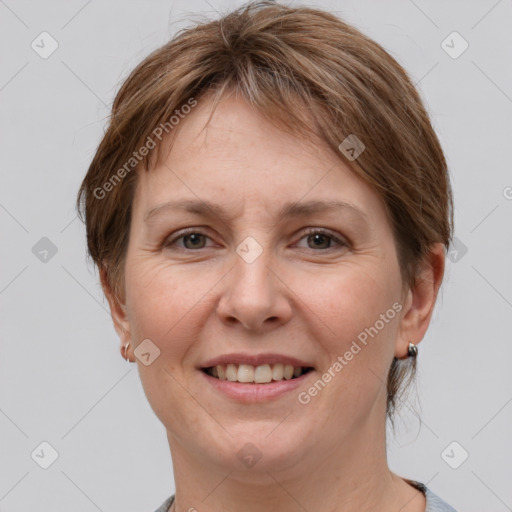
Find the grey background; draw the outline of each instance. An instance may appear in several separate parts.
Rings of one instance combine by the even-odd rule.
[[[0,223],[1,229],[0,306],[2,314],[0,369],[0,511],[50,510],[143,512],[153,510],[174,491],[170,456],[164,429],[148,405],[134,364],[129,365],[119,356],[118,341],[94,269],[86,260],[84,229],[74,214],[75,194],[102,135],[110,103],[123,78],[148,53],[168,40],[169,36],[186,23],[186,12],[212,15],[241,3],[216,0],[158,1],[26,1],[0,0],[0,131]],[[457,247],[448,262],[445,281],[429,332],[419,347],[418,405],[415,396],[403,409],[396,437],[389,436],[390,467],[403,476],[420,480],[458,509],[468,512],[512,510],[511,463],[512,386],[510,328],[512,317],[512,178],[509,155],[512,129],[511,1],[351,1],[308,2],[339,14],[382,44],[410,73],[422,93],[448,159],[455,194]],[[450,57],[440,44],[455,30],[470,44],[459,58]],[[44,60],[30,45],[45,30],[59,43],[56,51]],[[34,452],[49,456],[39,443],[47,441],[60,455],[48,469],[42,469],[30,456]],[[447,39],[454,51],[461,48],[461,40]],[[470,455],[456,470],[449,466],[461,463],[464,449]]]

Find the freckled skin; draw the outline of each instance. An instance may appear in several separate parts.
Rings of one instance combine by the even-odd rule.
[[[392,232],[381,198],[345,164],[321,144],[313,146],[273,128],[242,100],[230,98],[220,104],[208,128],[201,133],[209,114],[209,103],[203,100],[183,121],[168,159],[147,173],[141,172],[134,200],[125,275],[126,303],[119,304],[109,296],[113,317],[122,346],[130,340],[129,357],[138,363],[141,380],[151,407],[166,428],[174,465],[178,510],[194,506],[200,510],[297,510],[296,500],[309,510],[397,510],[411,500],[401,511],[424,511],[424,498],[387,468],[385,445],[386,374],[394,356],[405,357],[409,340],[419,343],[427,329],[444,269],[444,250],[437,244],[423,281],[413,290],[403,290]],[[240,405],[218,393],[197,369],[207,359],[230,352],[280,353],[306,360],[316,369],[301,391],[306,390],[344,354],[362,331],[373,325],[398,301],[402,310],[380,330],[306,406],[297,401],[298,391],[266,403]],[[283,203],[313,200],[344,200],[364,211],[368,222],[342,211],[276,221],[276,213]],[[221,205],[232,218],[229,222],[182,213],[161,212],[148,225],[143,221],[147,210],[167,201],[187,198],[208,200]],[[151,339],[162,353],[150,366],[144,366],[132,352],[143,339]],[[236,253],[236,247],[250,235],[264,250],[250,265]],[[303,229],[311,227],[322,228],[350,243],[326,248],[326,237],[315,242]],[[186,247],[184,238],[165,247],[175,233],[190,226],[207,236]],[[237,455],[247,442],[255,446],[262,456],[252,468],[245,467]]]

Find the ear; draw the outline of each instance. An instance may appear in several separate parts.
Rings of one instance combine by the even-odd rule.
[[[102,265],[99,271],[102,288],[109,304],[114,327],[120,339],[120,351],[123,358],[128,358],[132,360],[130,356],[130,348],[133,350],[133,347],[129,347],[125,353],[125,346],[130,343],[132,339],[130,325],[127,314],[127,309],[125,304],[121,302],[109,285],[107,277],[107,267]]]
[[[430,251],[421,264],[414,288],[408,290],[404,304],[404,309],[395,346],[395,357],[402,359],[407,358],[408,346],[411,341],[416,345],[422,340],[429,325],[436,301],[438,292],[443,279],[445,264],[445,252],[443,243],[436,243],[431,246]]]

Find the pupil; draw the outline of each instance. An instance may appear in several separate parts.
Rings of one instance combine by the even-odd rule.
[[[320,245],[322,245],[322,239],[323,237],[324,241],[327,241],[327,248],[329,245],[328,238],[326,235],[320,234],[315,234],[311,236],[314,237],[315,243],[316,247],[320,246],[317,244],[316,243],[320,238]]]
[[[193,233],[195,234],[187,235],[185,240],[187,240],[191,241],[191,245],[195,247],[196,246],[201,243],[201,238],[199,238],[203,235],[197,233]]]

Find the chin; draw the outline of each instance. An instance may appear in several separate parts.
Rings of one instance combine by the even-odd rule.
[[[218,435],[208,441],[200,443],[204,446],[202,451],[203,457],[208,457],[213,464],[227,469],[225,470],[244,473],[249,470],[254,474],[261,473],[268,476],[268,472],[276,472],[288,470],[303,461],[311,437],[306,429],[300,429],[297,424],[289,425],[280,418],[280,423],[275,421],[253,422],[246,421],[234,423],[229,427],[229,422],[225,421],[222,424],[227,426],[228,435],[225,431],[218,433],[219,427],[208,431],[212,433],[216,432]]]

